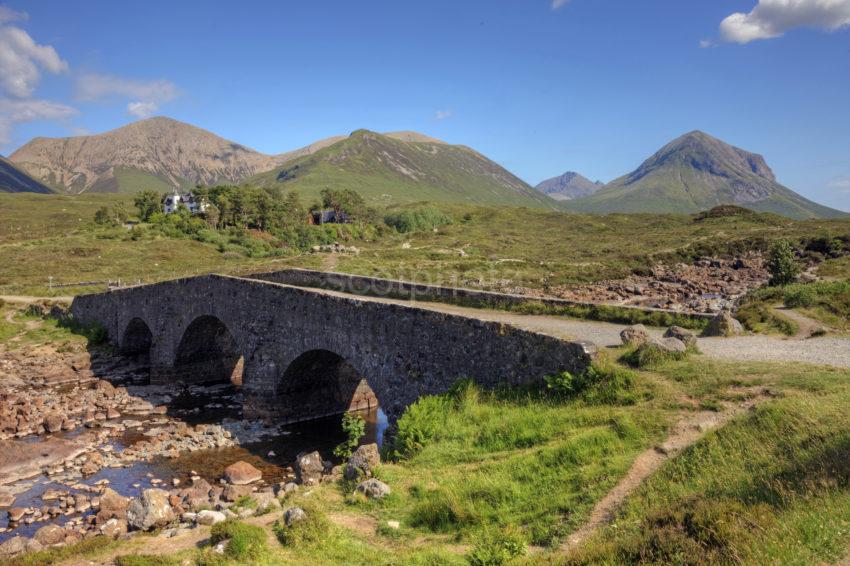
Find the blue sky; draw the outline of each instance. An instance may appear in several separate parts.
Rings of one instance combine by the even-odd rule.
[[[290,150],[328,136],[365,128],[380,131],[410,129],[473,147],[533,184],[569,169],[604,182],[629,171],[666,142],[687,131],[701,129],[739,147],[764,154],[782,183],[815,200],[850,211],[850,0],[567,0],[250,2],[51,2],[8,0],[0,9],[0,74],[0,151],[6,155],[35,135],[58,136],[109,130],[146,114],[168,115],[268,153]]]

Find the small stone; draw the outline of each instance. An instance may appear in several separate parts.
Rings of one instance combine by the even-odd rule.
[[[397,530],[400,528],[400,522],[396,520],[388,520],[387,523],[387,527],[392,529]]]
[[[695,334],[682,327],[676,326],[670,326],[664,334],[664,338],[674,338],[679,340],[684,343],[688,347],[695,347],[697,343],[697,338]]]
[[[284,515],[284,523],[286,527],[291,527],[293,524],[307,519],[307,514],[302,508],[298,507],[292,507],[285,510]]]
[[[356,491],[371,499],[380,499],[390,494],[391,490],[387,484],[374,478],[372,478],[362,482],[356,487]]]
[[[203,510],[197,513],[196,521],[198,524],[210,526],[225,521],[227,518],[224,513],[210,510]]]
[[[67,534],[64,528],[54,524],[52,524],[39,528],[32,537],[45,547],[46,547],[63,545]]]

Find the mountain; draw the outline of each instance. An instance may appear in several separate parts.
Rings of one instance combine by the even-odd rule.
[[[535,186],[536,190],[551,197],[556,200],[569,200],[590,195],[604,187],[604,184],[598,181],[594,182],[575,172],[568,171],[562,175],[545,180]]]
[[[75,193],[86,192],[132,192],[147,188],[170,190],[176,186],[192,186],[196,184],[234,183],[254,174],[275,167],[280,160],[217,136],[205,130],[166,117],[157,117],[139,121],[102,134],[64,138],[36,138],[14,152],[10,158],[15,164],[43,183],[58,191]]]
[[[417,134],[407,132],[385,135],[359,129],[343,140],[288,162],[270,171],[256,175],[246,180],[246,184],[296,189],[304,196],[313,197],[326,187],[355,189],[371,202],[389,204],[420,201],[451,202],[556,208],[556,203],[489,159],[465,146],[453,145]]]
[[[20,192],[47,193],[52,193],[51,189],[37,181],[18,168],[8,160],[0,156],[0,193],[9,192],[15,193]]]
[[[640,165],[636,170],[610,183],[594,194],[564,203],[565,207],[574,210],[599,213],[618,212],[628,213],[645,212],[693,213],[723,204],[732,204],[763,212],[771,212],[794,218],[825,218],[845,216],[843,212],[817,204],[778,183],[763,157],[732,146],[703,132],[694,131],[673,140]]]

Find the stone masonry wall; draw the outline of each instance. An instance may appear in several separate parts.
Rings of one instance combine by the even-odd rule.
[[[303,353],[313,350],[327,350],[345,358],[367,380],[388,416],[393,419],[421,395],[442,393],[460,378],[468,377],[485,387],[526,382],[560,371],[583,372],[596,354],[593,345],[560,340],[501,324],[410,307],[328,295],[313,290],[243,278],[209,275],[76,297],[72,305],[73,316],[85,324],[99,323],[106,328],[113,343],[120,348],[126,327],[134,317],[146,322],[153,336],[150,354],[152,372],[170,372],[178,355],[177,348],[187,327],[200,316],[216,316],[229,330],[244,358],[243,385],[246,396],[245,415],[272,418],[292,411],[287,399],[278,393],[287,389],[282,379],[289,364]]]

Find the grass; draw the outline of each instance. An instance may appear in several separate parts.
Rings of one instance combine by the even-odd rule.
[[[769,241],[780,236],[799,241],[824,229],[837,234],[850,234],[849,220],[793,221],[773,216],[714,217],[698,220],[688,215],[613,215],[599,216],[520,208],[490,208],[471,205],[439,204],[440,213],[452,218],[454,222],[433,229],[404,233],[389,230],[371,240],[356,241],[361,254],[339,257],[335,269],[348,273],[496,290],[521,286],[545,292],[553,288],[623,277],[634,272],[645,272],[657,262],[690,261],[700,256],[721,253],[737,254],[750,249],[765,249]],[[176,240],[154,234],[135,240],[123,229],[92,229],[90,223],[97,207],[123,201],[132,212],[130,196],[93,194],[76,196],[5,194],[0,195],[0,264],[5,266],[0,277],[0,294],[72,294],[85,290],[79,288],[47,290],[48,276],[58,283],[100,280],[153,281],[206,272],[242,273],[291,267],[321,268],[322,255],[314,254],[276,258],[253,259],[236,252],[220,252],[217,246],[188,239]],[[421,204],[386,209],[390,215],[423,208]]]
[[[736,380],[745,377],[768,377],[781,396],[712,433],[671,462],[648,480],[628,502],[610,527],[606,528],[583,550],[572,555],[567,562],[573,564],[662,563],[699,564],[805,564],[829,562],[845,555],[850,539],[850,468],[846,465],[850,454],[850,436],[845,408],[850,399],[849,372],[798,365],[790,367],[736,367],[731,364],[715,364],[709,368],[716,379]],[[686,362],[669,365],[661,371],[668,376],[675,376]]]
[[[797,325],[792,321],[774,312],[771,307],[777,304],[792,308],[830,327],[843,331],[850,330],[850,281],[819,281],[810,283],[798,283],[780,287],[768,287],[751,292],[742,304],[737,314],[742,323],[750,329],[756,331],[776,331],[788,335],[797,334]]]

